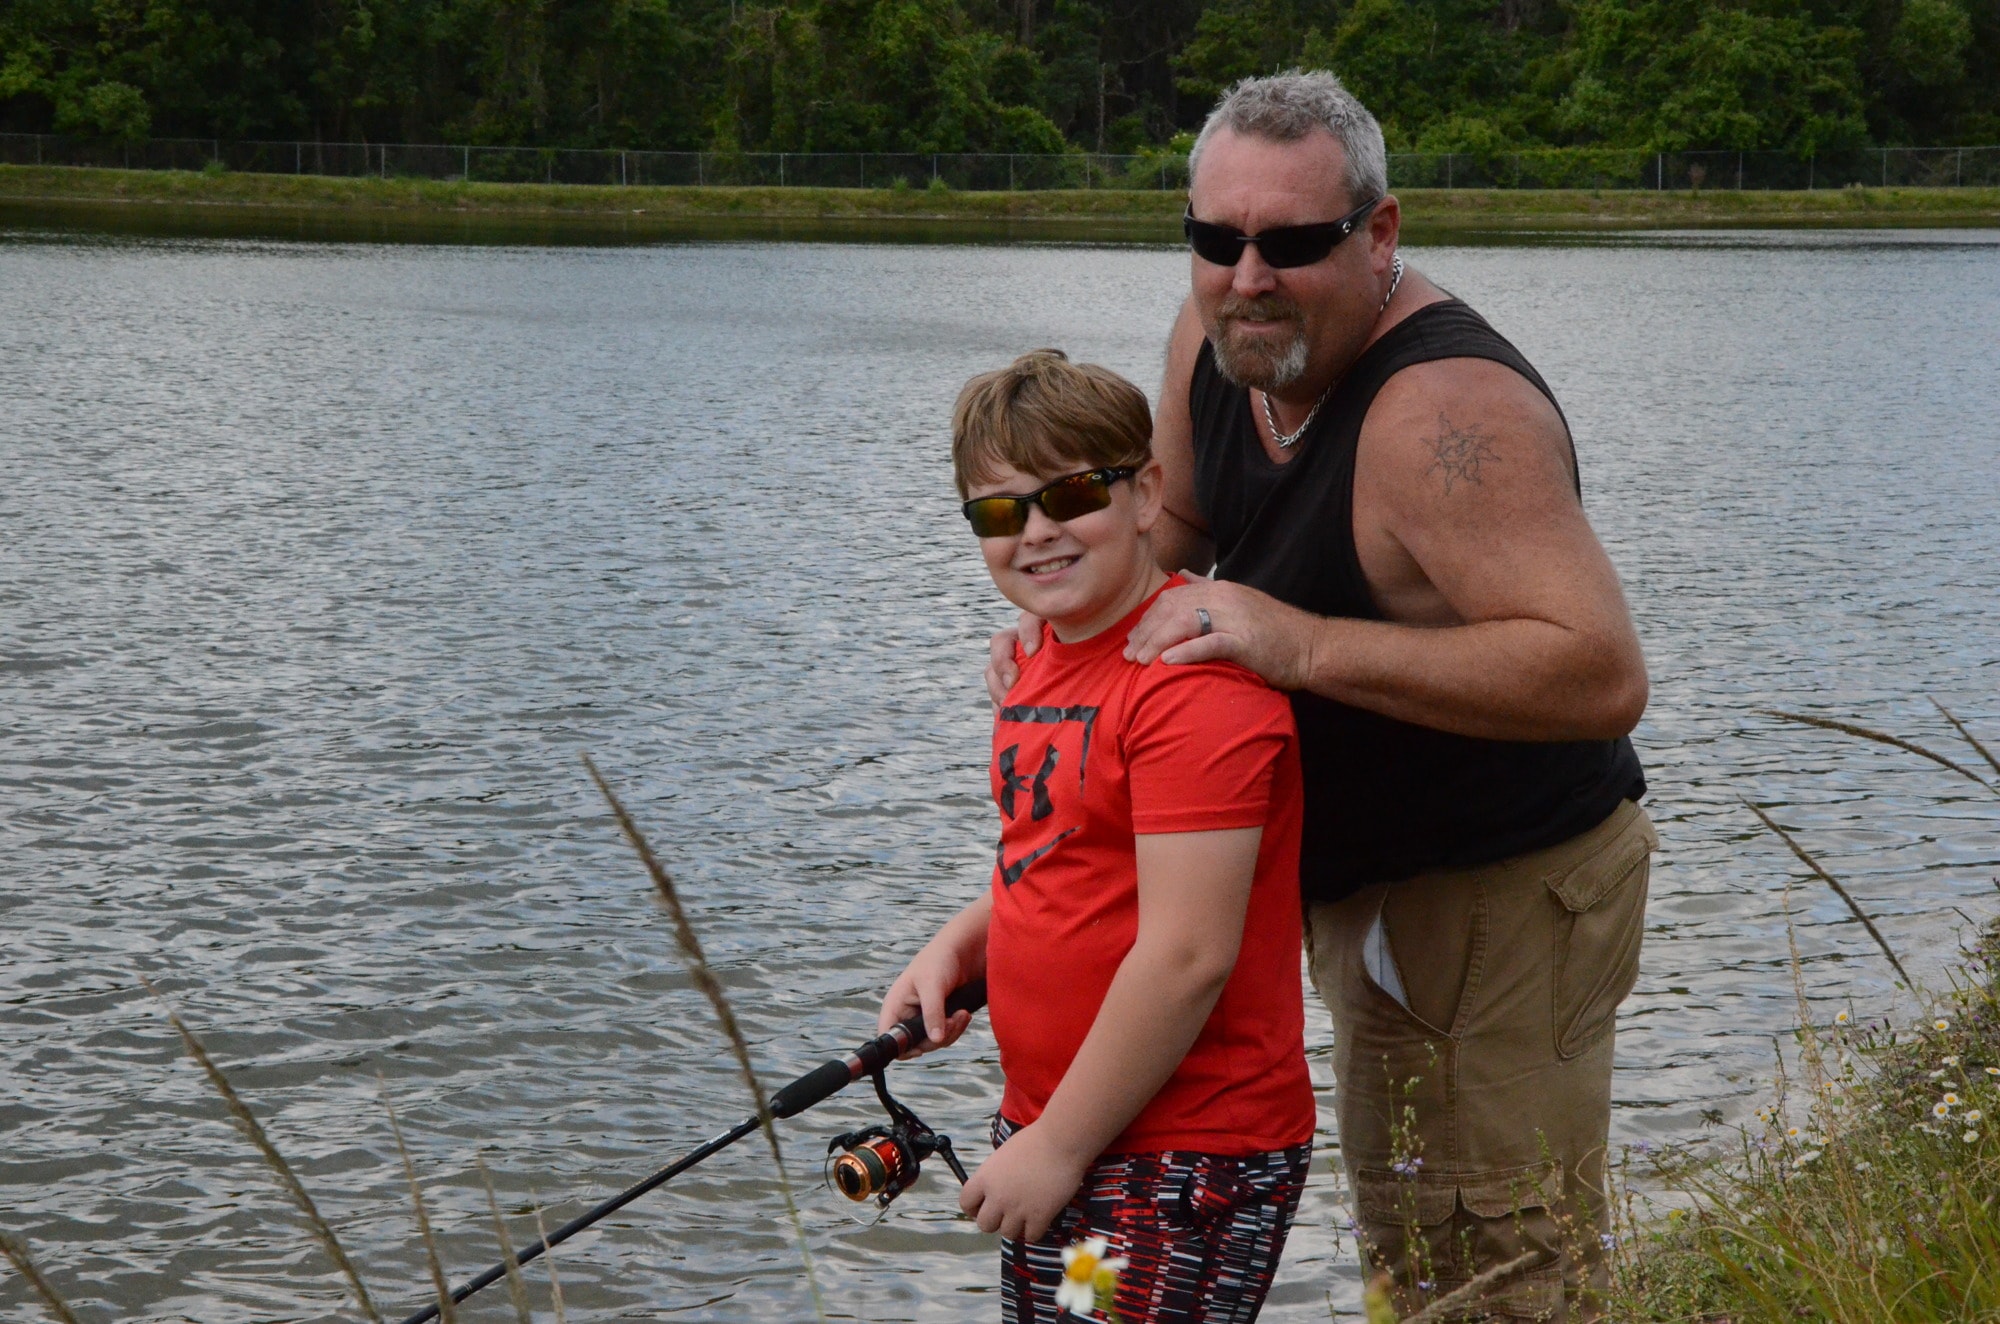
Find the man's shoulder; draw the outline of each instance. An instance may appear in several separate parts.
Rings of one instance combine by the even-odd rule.
[[[1517,347],[1492,326],[1475,308],[1439,290],[1438,296],[1409,311],[1370,345],[1371,350],[1392,349],[1389,375],[1382,381],[1369,411],[1369,421],[1409,407],[1435,406],[1441,399],[1470,405],[1536,405],[1560,426],[1560,418],[1535,369]]]
[[[1539,456],[1531,468],[1571,487],[1575,479],[1573,446],[1567,424],[1551,399],[1516,369],[1503,362],[1477,357],[1446,357],[1413,364],[1390,376],[1378,393],[1361,426],[1357,479],[1365,483],[1373,476],[1397,485],[1417,472],[1445,479],[1462,470],[1468,478],[1481,463],[1508,464],[1508,456]]]
[[[1439,410],[1466,409],[1481,412],[1501,411],[1522,416],[1566,436],[1561,416],[1547,395],[1515,367],[1491,358],[1462,355],[1430,359],[1408,365],[1387,378],[1373,401],[1363,429],[1401,420],[1413,412],[1433,418]]]

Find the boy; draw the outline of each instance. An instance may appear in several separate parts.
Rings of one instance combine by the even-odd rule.
[[[985,1231],[1001,1233],[1003,1317],[1008,1324],[1055,1324],[1065,1245],[1095,1235],[1126,1261],[1114,1304],[1126,1324],[1239,1324],[1257,1317],[1303,1188],[1316,1112],[1303,1056],[1297,864],[1302,797],[1289,702],[1235,665],[1141,666],[1123,658],[1126,634],[1171,578],[1156,566],[1147,536],[1161,514],[1161,470],[1150,454],[1151,421],[1144,395],[1116,374],[1043,349],[969,382],[955,406],[953,461],[963,507],[997,588],[1052,631],[996,713],[991,781],[1002,824],[992,885],[913,958],[884,997],[883,1027],[922,1011],[933,1045],[955,1041],[971,1018],[941,1013],[950,991],[983,974],[1007,1087],[994,1125],[995,1151],[962,1191],[961,1206]]]

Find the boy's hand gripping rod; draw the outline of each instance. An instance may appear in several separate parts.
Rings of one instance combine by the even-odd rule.
[[[907,1020],[862,1045],[844,1058],[833,1058],[786,1085],[770,1097],[769,1106],[773,1119],[789,1118],[816,1105],[861,1077],[879,1072],[911,1048],[929,1041],[920,1015]],[[759,1128],[761,1119],[754,1114],[679,1159],[601,1203],[515,1254],[514,1261],[522,1266]],[[946,1017],[961,1011],[978,1011],[986,1002],[986,982],[979,978],[957,989],[946,1001]],[[459,1303],[505,1276],[504,1260],[450,1293],[452,1302]],[[400,1324],[424,1324],[440,1314],[435,1302],[403,1320]]]

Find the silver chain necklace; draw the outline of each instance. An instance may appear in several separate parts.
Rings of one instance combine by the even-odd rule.
[[[1263,411],[1274,442],[1282,450],[1289,450],[1296,446],[1311,426],[1325,400],[1331,392],[1333,384],[1329,384],[1316,401],[1300,426],[1289,434],[1280,432],[1276,424],[1268,392],[1262,392]],[[1399,251],[1393,259],[1391,287],[1378,307],[1378,318],[1395,295],[1404,273],[1404,261]]]

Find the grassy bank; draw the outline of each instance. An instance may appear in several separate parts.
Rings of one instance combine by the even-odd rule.
[[[1617,1256],[1617,1319],[1745,1324],[1808,1319],[1869,1322],[2000,1319],[2000,1060],[2000,924],[1987,929],[1962,969],[1959,988],[1929,1016],[1861,1025],[1844,1012],[1830,1025],[1800,1032],[1799,1074],[1741,1139],[1741,1152],[1725,1161],[1689,1154],[1664,1156],[1660,1165],[1666,1183],[1694,1197],[1690,1210],[1629,1220]]]
[[[706,223],[891,223],[1003,225],[1012,231],[1112,225],[1139,235],[1172,235],[1185,198],[1180,193],[1097,190],[1018,192],[732,187],[614,187],[0,166],[0,204],[44,209],[89,208],[219,209],[276,216],[335,215],[389,221],[420,218],[516,221],[546,228],[640,230]],[[1705,191],[1413,190],[1399,194],[1413,231],[1605,230],[1716,227],[1925,226],[2000,227],[2000,189],[1889,189],[1776,192]]]

